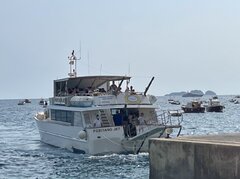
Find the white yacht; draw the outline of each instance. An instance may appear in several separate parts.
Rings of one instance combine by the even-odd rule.
[[[157,111],[158,107],[155,103],[157,98],[152,95],[147,95],[147,92],[154,78],[149,83],[144,92],[136,92],[132,88],[128,90],[128,86],[131,78],[127,76],[82,76],[78,77],[76,71],[76,64],[77,60],[73,52],[71,57],[69,57],[70,71],[68,78],[60,79],[54,81],[54,88],[53,97],[49,99],[50,104],[46,106],[45,111],[36,114],[35,119],[39,130],[41,141],[48,144],[59,147],[68,149],[74,152],[93,155],[112,153],[136,153],[148,151],[148,142],[149,138],[164,137],[168,136],[173,132],[178,136],[181,130],[181,119],[177,118],[173,118],[164,114],[158,115]],[[126,91],[121,91],[122,84],[126,84]],[[143,124],[138,118],[142,118]]]

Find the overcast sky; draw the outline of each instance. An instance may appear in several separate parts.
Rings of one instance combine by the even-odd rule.
[[[137,91],[143,91],[154,75],[155,79],[148,93],[160,96],[175,91],[188,91],[194,89],[199,89],[203,91],[212,90],[220,95],[231,94],[240,94],[239,70],[240,64],[240,1],[212,0],[203,0],[199,1],[193,0],[151,0],[147,1],[135,0],[70,0],[0,0],[0,72],[1,78],[0,99],[12,99],[51,97],[53,88],[53,79],[66,78],[69,68],[67,58],[74,48],[78,57],[81,42],[82,59],[78,63],[78,75],[132,75],[131,83]]]

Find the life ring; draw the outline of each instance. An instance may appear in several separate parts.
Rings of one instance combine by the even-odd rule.
[[[141,103],[141,100],[139,96],[137,95],[126,95],[125,98],[125,102],[129,104],[137,104]]]

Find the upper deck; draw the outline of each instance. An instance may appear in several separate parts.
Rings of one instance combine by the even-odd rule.
[[[129,81],[131,77],[125,76],[82,76],[80,77],[68,78],[56,80],[54,80],[54,97],[59,96],[79,95],[80,96],[84,95],[84,96],[88,95],[89,96],[98,95],[98,93],[105,94],[111,94],[113,91],[117,93],[117,92],[121,91],[121,86],[124,81]],[[118,83],[118,87],[116,84],[114,83]],[[113,87],[114,84],[114,89]]]
[[[93,105],[95,106],[118,105],[152,105],[156,101],[155,97],[150,95],[146,95],[146,92],[137,92],[131,87],[129,90],[128,85],[130,77],[126,76],[84,76],[82,77],[67,78],[54,81],[54,97],[50,99],[50,104],[55,105],[75,106],[80,107],[89,107]],[[122,90],[121,86],[125,80],[126,84],[126,89]]]
[[[156,100],[155,96],[146,95],[147,92],[154,78],[154,76],[151,80],[144,92],[136,92],[131,85],[129,89],[129,84],[131,77],[127,76],[113,76],[109,75],[89,76],[77,76],[76,64],[78,60],[74,54],[72,50],[72,54],[69,58],[70,72],[68,73],[69,77],[61,79],[54,80],[54,85],[53,98],[50,98],[50,105],[58,105],[79,107],[83,107],[115,105],[130,105],[128,104],[137,105],[152,105]],[[125,89],[122,89],[122,87],[125,83]]]

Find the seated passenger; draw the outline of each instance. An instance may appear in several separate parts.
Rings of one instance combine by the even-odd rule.
[[[114,81],[112,81],[112,85],[110,87],[111,92],[112,91],[116,91],[117,90],[117,86],[116,86]]]
[[[133,90],[133,86],[130,86],[130,93],[132,94],[136,94],[134,88]]]

